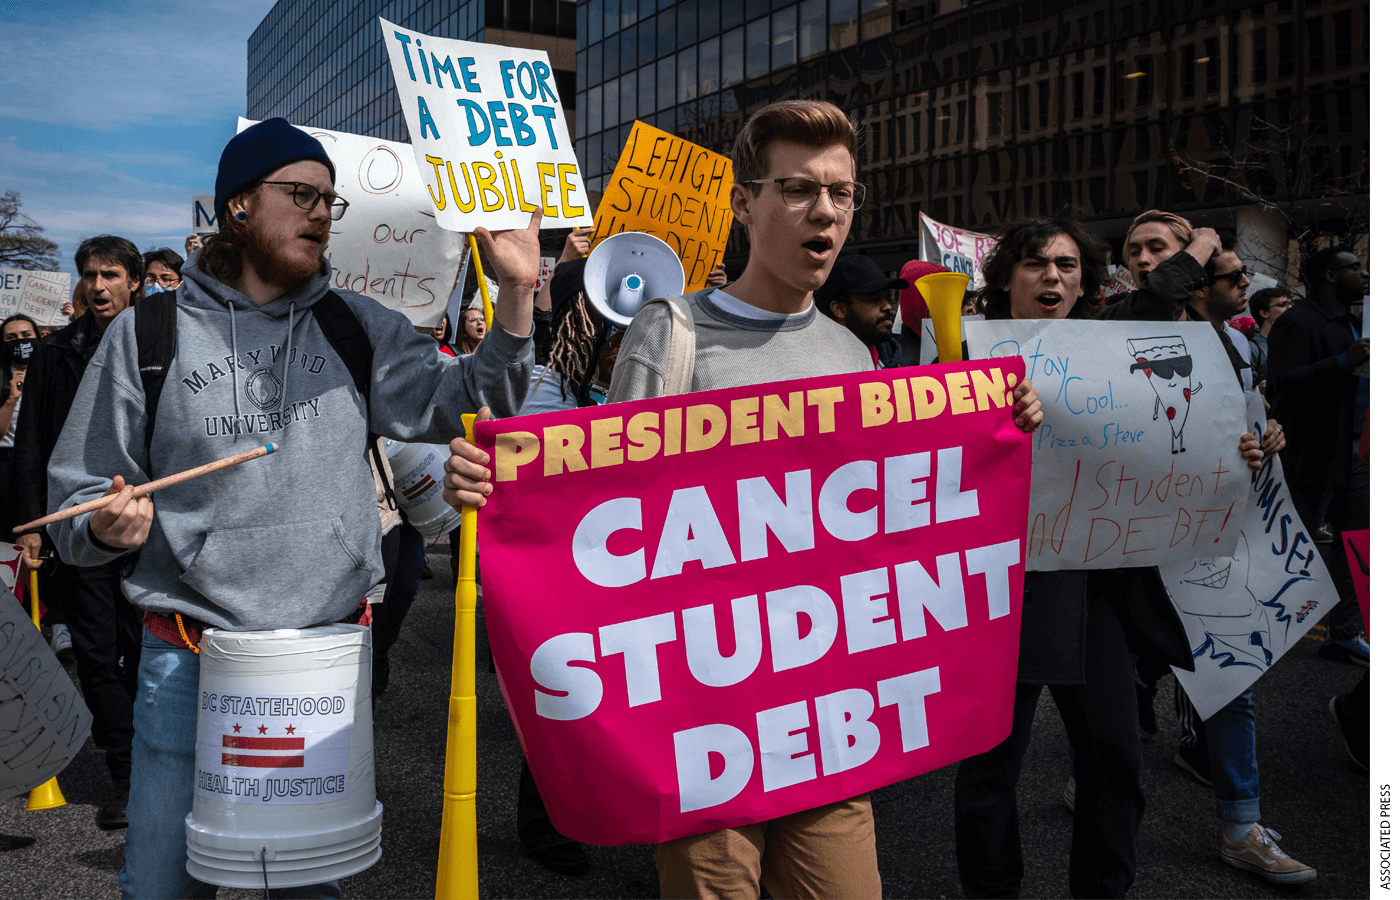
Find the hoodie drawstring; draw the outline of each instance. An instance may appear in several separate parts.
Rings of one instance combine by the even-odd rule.
[[[292,348],[293,330],[293,322],[295,311],[295,305],[294,301],[289,301],[288,324],[288,335],[284,351],[284,364],[282,382],[282,390],[284,398],[288,396],[288,380],[289,374],[290,352]]]
[[[239,357],[239,353],[237,345],[236,318],[234,314],[234,306],[231,302],[226,304],[230,317],[231,339],[235,369],[231,374],[236,376],[230,379],[234,388],[235,421],[241,421],[241,413],[238,400],[238,381],[236,369]],[[235,442],[237,436],[235,432]]]

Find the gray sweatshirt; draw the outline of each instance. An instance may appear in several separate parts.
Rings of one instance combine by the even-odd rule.
[[[308,284],[262,307],[196,267],[193,256],[183,268],[184,285],[178,290],[176,353],[163,387],[149,457],[145,445],[146,403],[138,368],[133,310],[124,311],[109,327],[86,372],[50,462],[48,507],[52,511],[100,497],[116,474],[136,485],[276,441],[277,453],[159,491],[153,498],[155,519],[123,592],[139,608],[183,615],[233,631],[306,627],[344,619],[383,575],[375,488],[367,448],[368,432],[399,441],[445,443],[462,433],[460,414],[489,405],[497,415],[514,414],[529,385],[534,342],[495,325],[473,356],[453,358],[439,352],[433,338],[417,334],[406,317],[358,294],[340,291],[374,346],[369,411],[340,356],[317,324],[311,308],[330,286],[328,263]],[[96,566],[122,554],[95,541],[86,514],[48,526],[61,557],[73,565]]]

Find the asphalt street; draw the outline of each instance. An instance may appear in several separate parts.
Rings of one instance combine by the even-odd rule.
[[[1362,670],[1316,656],[1317,640],[1310,634],[1259,682],[1256,692],[1263,821],[1282,835],[1281,847],[1319,870],[1317,882],[1297,888],[1278,887],[1226,866],[1217,857],[1219,830],[1212,793],[1172,765],[1176,736],[1169,678],[1155,703],[1161,732],[1144,750],[1144,785],[1148,803],[1139,841],[1138,876],[1130,896],[1174,898],[1349,898],[1369,895],[1372,798],[1369,776],[1349,763],[1326,707],[1328,697],[1351,689]],[[393,653],[390,689],[378,705],[375,724],[378,797],[384,805],[383,857],[375,866],[342,882],[346,898],[432,897],[434,890],[441,810],[453,609],[447,548],[441,543],[428,551],[435,578],[425,582]],[[555,875],[524,856],[515,834],[515,804],[521,755],[493,675],[486,673],[486,642],[478,618],[479,886],[483,897],[655,898],[659,890],[649,846],[589,847],[591,871],[580,878]],[[106,766],[90,742],[59,779],[68,805],[48,811],[25,812],[23,797],[0,804],[0,899],[116,897],[124,833],[99,831],[93,817],[107,790]],[[886,897],[961,897],[953,851],[952,798],[953,766],[875,792],[874,799],[880,865]],[[1066,897],[1071,817],[1060,801],[1069,766],[1063,727],[1047,691],[1043,696],[1019,794],[1027,870],[1023,897]],[[258,897],[262,893],[222,889],[219,897]]]

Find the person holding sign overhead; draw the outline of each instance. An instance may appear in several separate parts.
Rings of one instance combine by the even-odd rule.
[[[872,357],[855,336],[818,312],[811,296],[829,275],[867,191],[855,178],[856,128],[839,108],[823,101],[793,100],[770,104],[754,114],[737,137],[733,150],[734,182],[729,198],[734,218],[748,229],[753,251],[743,275],[723,288],[707,288],[680,298],[694,322],[694,366],[668,385],[667,362],[672,342],[686,338],[673,332],[671,304],[660,298],[642,307],[630,324],[619,354],[607,400],[615,402],[822,375],[871,371]],[[766,821],[659,843],[655,850],[662,897],[757,898],[764,887],[775,897],[876,898],[882,895],[869,794]],[[480,507],[491,491],[486,453],[457,439],[446,470],[445,495],[450,502]],[[1027,380],[1016,386],[1012,414],[1022,430],[1033,431],[1042,419],[1038,395]]]
[[[114,494],[108,507],[49,526],[61,556],[76,565],[123,564],[141,550],[124,585],[126,596],[145,610],[139,678],[145,700],[137,705],[125,863],[120,875],[123,897],[211,897],[215,891],[186,872],[185,821],[197,789],[195,736],[200,658],[193,651],[206,625],[237,632],[320,626],[351,617],[382,572],[381,529],[368,450],[370,433],[405,442],[445,442],[461,432],[459,413],[489,405],[512,414],[523,396],[533,356],[530,309],[539,256],[539,212],[526,230],[475,233],[502,281],[495,322],[473,357],[449,358],[403,316],[365,296],[330,290],[331,268],[325,255],[333,221],[345,208],[334,192],[334,166],[319,141],[276,117],[250,127],[230,140],[220,160],[216,184],[219,229],[182,268],[183,281],[169,310],[176,337],[157,411],[147,406],[147,387],[137,373],[141,337],[134,316],[120,316],[101,343],[73,403],[73,417],[88,427],[64,430],[50,465],[50,510]],[[134,497],[132,485],[276,440],[276,456],[163,490],[157,499]],[[338,315],[338,335],[358,329],[370,358],[364,370],[322,323],[326,315]],[[299,896],[339,897],[334,883],[299,889]],[[137,312],[160,308],[153,296]]]

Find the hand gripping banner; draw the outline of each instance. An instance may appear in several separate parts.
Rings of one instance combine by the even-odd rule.
[[[791,381],[479,423],[475,438],[494,457],[495,489],[480,517],[484,604],[503,695],[554,823],[568,836],[593,844],[654,842],[759,821],[836,802],[990,749],[1009,734],[1018,645],[1030,471],[1030,438],[1014,428],[1010,390],[1025,374],[1022,360],[1013,358]]]

